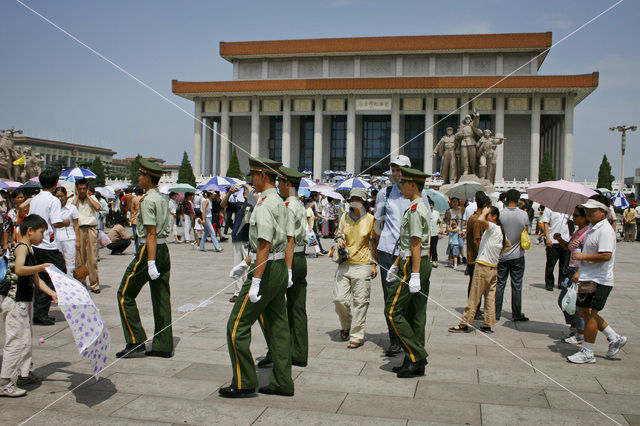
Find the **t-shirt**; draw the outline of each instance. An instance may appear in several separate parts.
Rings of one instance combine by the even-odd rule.
[[[117,224],[109,231],[108,236],[112,243],[115,242],[125,239],[129,239],[128,238],[125,228],[121,225]]]
[[[77,207],[71,203],[67,203],[64,207],[61,208],[62,220],[70,219],[70,225],[62,228],[57,228],[55,231],[56,241],[64,241],[75,240],[76,236],[74,226],[74,219],[79,219],[79,213]]]
[[[499,261],[500,253],[502,249],[502,239],[503,235],[500,227],[494,223],[488,222],[490,227],[483,232],[478,251],[478,255],[476,259],[476,263],[494,267],[496,267]]]
[[[624,212],[623,216],[624,218],[625,223],[635,223],[636,217],[637,217],[637,213],[635,209],[631,208],[627,208]]]
[[[440,212],[435,209],[431,211],[430,219],[431,218],[430,228],[432,237],[438,235],[439,227],[439,225],[442,221]]]
[[[464,211],[463,219],[465,222],[468,221],[472,214],[473,215],[477,210],[477,203],[475,202],[470,202]]]
[[[511,247],[504,253],[500,257],[500,261],[518,259],[524,256],[524,251],[521,246],[520,241],[522,231],[529,225],[529,219],[527,213],[517,207],[505,207],[500,214],[500,222],[502,223],[506,238],[511,242]]]
[[[568,215],[552,211],[550,208],[546,207],[543,213],[541,221],[543,223],[548,223],[549,229],[548,234],[553,244],[558,244],[558,241],[553,238],[554,234],[559,233],[563,240],[567,241],[569,238],[569,232],[567,224]]]
[[[375,238],[374,225],[375,220],[373,216],[368,213],[355,219],[352,216],[350,212],[342,216],[338,228],[337,235],[344,235],[348,252],[348,262],[352,264],[369,264],[371,258],[370,247],[370,240]]]
[[[468,264],[474,264],[476,260],[478,253],[479,246],[476,244],[476,240],[480,238],[485,231],[483,226],[479,224],[477,220],[479,216],[479,213],[470,216],[468,220],[466,229],[467,233],[466,235],[467,247],[467,260]]]
[[[48,226],[44,233],[43,241],[38,245],[33,247],[45,250],[58,250],[54,240],[55,240],[55,233],[52,224],[64,222],[63,221],[60,201],[50,192],[46,191],[42,191],[34,197],[30,204],[30,214],[36,214],[40,216],[46,221]]]
[[[394,184],[389,192],[388,198],[386,187],[378,192],[376,200],[374,216],[376,220],[383,222],[383,225],[377,249],[388,254],[398,254],[396,244],[400,235],[400,229],[403,216],[410,203],[409,199],[404,198],[397,184]]]
[[[607,220],[602,220],[594,225],[589,225],[583,244],[582,252],[586,254],[596,254],[604,252],[609,252],[612,254],[610,260],[602,262],[579,261],[579,281],[594,281],[600,285],[613,286],[615,281],[613,276],[616,244],[616,235],[614,230]]]
[[[169,209],[170,213],[175,214],[177,214],[177,204],[175,200],[171,199],[169,201]]]

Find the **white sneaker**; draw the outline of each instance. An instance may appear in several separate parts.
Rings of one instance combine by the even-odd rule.
[[[575,329],[571,329],[571,327],[567,333],[568,334],[563,335],[561,339],[564,340],[573,336],[577,333]]]
[[[578,364],[591,363],[595,363],[596,361],[593,352],[588,350],[582,347],[578,352],[572,355],[567,357],[568,361]]]
[[[611,358],[616,355],[619,351],[627,342],[627,337],[622,335],[618,335],[618,338],[615,340],[610,342],[608,351],[606,355],[607,358]]]
[[[576,334],[568,337],[562,340],[565,342],[565,343],[577,345],[582,345],[584,342],[584,337]]]
[[[0,387],[0,396],[11,397],[20,397],[26,395],[26,391],[17,387],[14,383],[10,382],[9,383]]]

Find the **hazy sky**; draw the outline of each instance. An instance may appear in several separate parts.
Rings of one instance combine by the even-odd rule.
[[[231,41],[333,37],[521,32],[552,32],[555,43],[616,1],[540,1],[532,2],[500,0],[442,2],[428,1],[329,0],[325,1],[171,1],[146,0],[74,1],[23,0],[31,7],[188,111],[193,112],[193,103],[171,94],[171,80],[200,81],[231,80],[233,66],[219,56],[219,41]],[[12,125],[25,130],[27,135],[112,148],[120,157],[140,154],[165,158],[170,163],[178,163],[184,149],[191,157],[193,148],[193,119],[92,53],[15,1],[5,0],[0,4],[0,54],[4,61],[0,75],[0,129]],[[602,155],[606,152],[617,179],[620,172],[620,135],[609,131],[608,126],[616,124],[639,124],[640,66],[640,2],[627,0],[552,49],[540,70],[540,74],[578,74],[600,71],[600,87],[576,108],[574,168],[576,180],[595,180]],[[629,135],[625,167],[627,177],[640,165],[640,135],[639,131]]]

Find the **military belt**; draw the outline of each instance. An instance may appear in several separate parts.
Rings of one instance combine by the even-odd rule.
[[[411,250],[409,249],[407,250],[399,250],[399,254],[400,258],[404,259],[408,257],[411,257]],[[421,257],[429,255],[429,249],[423,249],[420,251],[420,255]]]
[[[279,252],[275,253],[269,253],[268,259],[266,260],[281,260],[285,258],[285,253],[283,252]],[[256,261],[257,257],[257,253],[253,252],[252,251],[249,255],[254,262]]]

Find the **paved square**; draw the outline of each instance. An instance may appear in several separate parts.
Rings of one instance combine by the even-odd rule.
[[[605,359],[606,339],[598,334],[595,351],[598,362],[592,365],[572,365],[564,359],[577,349],[558,340],[566,329],[557,303],[558,291],[545,292],[543,281],[545,255],[543,246],[535,245],[526,255],[527,262],[523,294],[523,312],[532,320],[527,323],[510,322],[510,290],[505,295],[505,312],[492,337],[502,348],[481,333],[449,334],[446,328],[456,324],[465,304],[468,277],[443,265],[432,272],[427,327],[429,362],[424,378],[398,379],[389,370],[402,360],[387,358],[383,353],[388,343],[380,280],[373,281],[365,345],[351,350],[338,338],[339,323],[330,297],[336,264],[325,258],[308,258],[308,303],[310,356],[308,368],[293,367],[296,395],[292,398],[261,395],[243,400],[229,400],[218,397],[217,388],[230,382],[231,370],[226,344],[225,323],[231,309],[228,270],[233,266],[231,245],[226,243],[224,253],[199,252],[186,245],[170,244],[172,263],[172,302],[176,347],[173,359],[148,358],[116,360],[115,355],[124,345],[115,296],[123,272],[133,253],[131,248],[125,256],[111,256],[101,251],[100,273],[103,292],[94,297],[112,336],[109,365],[98,382],[91,378],[88,364],[81,360],[69,331],[63,331],[40,346],[37,340],[67,325],[57,307],[51,310],[58,320],[54,327],[34,327],[34,370],[46,380],[29,388],[27,397],[1,400],[0,424],[15,424],[30,418],[29,424],[226,424],[387,424],[409,425],[441,423],[468,424],[606,424],[610,421],[541,373],[549,376],[621,424],[640,424],[640,315],[635,309],[640,302],[636,243],[619,243],[616,255],[616,284],[602,316],[630,341],[615,360]],[[142,320],[149,335],[154,331],[148,287],[138,297]],[[252,351],[255,358],[266,354],[266,344],[258,326],[253,329]],[[196,304],[216,294],[212,304],[184,315],[177,308],[188,303]],[[269,370],[258,369],[261,385],[267,384]],[[445,258],[446,239],[439,240],[441,260]],[[521,361],[531,362],[539,371]]]

